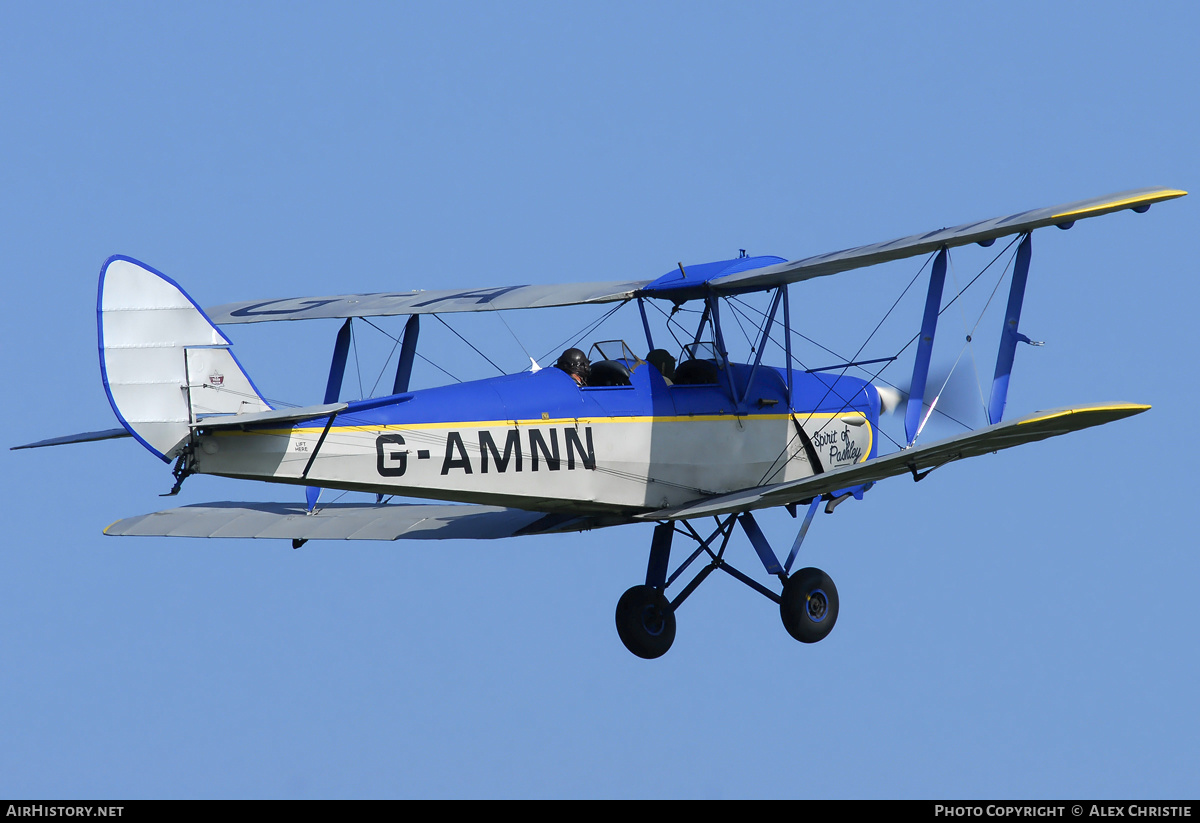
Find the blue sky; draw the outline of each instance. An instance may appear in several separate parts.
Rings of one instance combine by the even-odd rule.
[[[637,660],[620,645],[611,616],[620,593],[643,577],[650,526],[521,541],[365,544],[114,539],[100,534],[112,520],[172,505],[228,499],[291,500],[292,491],[198,476],[168,502],[169,472],[131,440],[0,454],[8,527],[0,557],[0,795],[61,797],[1196,797],[1198,561],[1193,534],[1196,388],[1191,306],[1196,302],[1196,194],[1137,216],[1128,211],[1037,235],[1022,329],[1048,346],[1019,349],[1008,414],[1092,400],[1148,401],[1155,409],[1132,420],[945,468],[917,485],[898,477],[815,522],[801,558],[833,575],[843,601],[837,629],[810,648],[788,638],[773,604],[723,576],[713,576],[682,608],[675,647],[660,661]],[[1197,188],[1196,12],[1190,4],[861,4],[813,11],[794,4],[204,4],[58,4],[10,7],[0,38],[0,247],[7,253],[8,321],[2,325],[8,445],[115,424],[99,381],[95,344],[95,277],[109,254],[131,254],[178,280],[203,305],[292,295],[655,277],[676,265],[752,253],[796,257],[1148,184]],[[853,351],[921,263],[911,261],[793,287],[794,326],[838,351]],[[231,329],[238,355],[265,394],[299,403],[320,402],[336,322]],[[513,371],[600,312],[508,313],[520,346],[494,316],[451,321]],[[422,349],[459,378],[486,377],[491,366],[427,323]],[[881,336],[877,354],[916,331],[923,294],[909,295]],[[951,361],[981,304],[945,317],[934,362]],[[991,306],[975,356],[989,375],[1000,318]],[[797,525],[781,510],[759,518],[770,539],[786,548]],[[365,391],[391,345],[361,337]],[[977,248],[953,257],[960,284],[991,258]],[[614,319],[613,336],[639,334],[633,315]],[[750,572],[757,563],[743,542],[730,560]],[[435,385],[437,372],[417,369],[416,383]]]

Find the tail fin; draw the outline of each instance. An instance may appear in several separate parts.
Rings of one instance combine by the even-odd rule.
[[[196,303],[170,278],[131,258],[115,255],[105,262],[100,275],[97,307],[101,376],[112,407],[123,426],[141,443],[166,462],[179,454],[188,441],[191,424],[203,415],[260,412],[272,409],[258,392],[230,350],[231,342],[215,327]]]

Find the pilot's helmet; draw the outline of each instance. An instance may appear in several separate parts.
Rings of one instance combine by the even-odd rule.
[[[585,383],[590,373],[590,363],[584,352],[577,348],[570,348],[563,352],[555,365],[566,373],[579,376]]]

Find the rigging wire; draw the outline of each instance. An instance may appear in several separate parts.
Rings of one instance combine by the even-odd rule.
[[[990,262],[965,286],[956,293],[949,303],[938,312],[939,317],[953,305],[977,280],[1000,259],[1021,239],[1021,235],[1018,235],[996,254]],[[926,261],[905,289],[893,304],[884,317],[879,323],[868,338],[859,349],[851,360],[855,360],[869,341],[874,335],[893,310],[913,284],[927,265],[933,260],[933,254]],[[868,382],[874,382],[881,375],[883,371],[895,362],[897,358],[913,344],[919,337],[919,331],[897,352],[893,359],[885,363],[868,378]],[[798,435],[794,435],[789,440],[766,474],[760,480],[760,485],[776,470],[775,466],[778,462],[780,458],[785,458],[786,463],[786,457],[794,442],[798,439]],[[835,418],[850,405],[850,402],[839,396],[843,401],[843,405],[826,423],[822,425],[818,432],[819,434]],[[951,415],[941,410],[937,410],[939,414],[947,418],[961,426],[968,431],[972,429],[970,426]],[[1008,265],[1012,262],[1010,258],[1010,262],[1006,264],[1002,272],[1001,277],[988,300],[989,305],[998,290],[1000,282],[1002,282],[1004,275],[1007,271]],[[880,433],[887,437],[894,444],[898,445],[897,441],[880,428]],[[985,305],[984,310],[980,312],[980,316],[976,323],[976,329],[983,316],[986,311],[987,305]],[[822,398],[822,403],[832,390],[832,385]],[[926,421],[935,408],[931,406],[930,410],[926,415]],[[811,412],[805,422],[811,421],[812,414]],[[871,373],[866,369],[861,369],[866,373]],[[748,304],[742,303],[749,308],[753,308]],[[820,403],[818,403],[816,408],[820,408]],[[834,386],[838,382],[835,379]],[[959,356],[961,359],[961,350]],[[843,369],[843,375],[846,369]]]
[[[357,335],[354,333],[353,318],[351,318],[350,332],[351,342],[354,354],[360,399],[365,399],[363,388],[361,372],[361,363],[357,349]]]
[[[427,357],[418,352],[414,351],[414,355],[459,383],[464,382],[448,371],[435,363]],[[393,335],[373,323],[365,317],[360,319],[394,341],[398,345],[400,342],[400,338]]]
[[[754,342],[751,339],[745,330],[738,316],[738,313],[734,312],[734,318],[740,329],[750,348],[751,354],[753,354],[755,350]]]
[[[940,309],[938,313],[939,318],[976,282],[980,279],[985,272],[989,269],[1010,249],[1017,243],[1021,236],[1019,234],[1003,248],[996,255],[966,286],[959,290],[946,306]],[[921,332],[917,331],[909,340],[893,357],[898,359],[919,337]],[[969,431],[972,428],[967,424],[944,412],[938,412]],[[894,360],[884,364],[870,379],[873,381],[889,366],[896,361]],[[857,358],[858,352],[854,357]],[[859,353],[863,350],[860,348]]]
[[[854,400],[846,397],[836,390],[836,380],[833,385],[828,387],[827,394],[831,393],[835,395],[837,399],[843,402],[842,411]],[[876,430],[898,448],[902,445],[883,429]],[[741,305],[756,311],[763,317],[765,322],[766,314],[743,302],[738,301]],[[793,359],[797,361],[801,367],[805,367],[804,363],[793,351]],[[768,340],[783,349],[783,346],[773,337],[769,336]],[[731,303],[730,308],[736,313],[740,313],[742,309]],[[856,366],[865,373],[870,373],[861,366]],[[747,322],[753,322],[751,318],[747,317]],[[790,448],[791,442],[787,444]],[[836,356],[840,356],[830,352]]]
[[[618,310],[629,302],[628,298],[609,310],[597,320],[587,324],[583,330],[577,334],[573,334],[569,336],[556,346],[542,356],[543,360],[562,350],[564,345],[577,341],[596,330],[609,318]]]
[[[585,337],[596,332],[601,326],[605,322],[612,316],[622,307],[630,301],[625,300],[601,317],[590,329],[583,331],[572,341],[575,346],[581,343]]]
[[[966,344],[969,351],[974,375],[982,406],[986,414],[987,405],[983,395],[982,380],[975,354],[973,344],[974,328],[968,327],[964,304],[960,304],[960,315],[962,322]],[[956,289],[958,288],[958,282],[957,273],[953,258],[948,254],[948,262],[952,280]],[[938,393],[938,397],[949,382],[949,375],[947,375],[946,381]],[[984,312],[990,302],[990,298],[984,307]]]
[[[992,258],[990,263],[982,269],[980,269],[979,274],[971,278],[971,282],[967,284],[959,290],[958,294],[955,294],[951,300],[939,311],[937,313],[938,318],[948,311],[962,295],[966,294],[966,290],[971,288],[984,274],[991,266],[995,264],[997,260],[1003,257],[1004,252],[1006,252],[1016,244],[1016,241],[1020,240],[1020,235],[1018,235],[1006,246],[996,253],[996,257]],[[915,342],[917,342],[917,338],[921,336],[919,330],[916,335],[914,335],[900,348],[899,352],[894,353],[895,358],[899,358],[900,355],[905,353],[908,348]],[[971,426],[968,426],[967,423],[963,422],[952,415],[941,412],[940,414],[957,423],[961,426],[967,429],[967,431],[971,431]],[[896,360],[892,360],[883,365],[872,377],[871,380],[873,380],[882,374],[884,369],[893,364]],[[859,353],[862,353],[862,349],[859,349]],[[1000,278],[1004,278],[1002,274]],[[995,290],[991,293],[995,294]],[[979,319],[983,319],[981,315]],[[913,285],[910,282],[910,287]],[[857,354],[855,355],[857,359]]]
[[[495,313],[499,318],[510,334],[524,353],[533,363],[537,363],[529,353],[529,352],[507,322],[503,316],[503,312],[498,309]]]
[[[1009,269],[1015,265],[1015,253],[1007,261],[991,293],[985,302],[974,324],[967,333],[966,338],[969,344],[972,340],[975,333],[991,303],[995,298],[1001,285],[1009,273]],[[977,364],[975,368],[977,385],[979,389],[982,406],[986,418],[988,403],[984,396]],[[1010,242],[1001,253],[1009,248],[1029,233],[1023,233]],[[975,282],[991,264],[991,263],[971,282]],[[972,284],[968,284],[962,291],[966,290]],[[972,360],[974,364],[974,353],[972,348]],[[966,320],[964,311],[964,327]],[[999,254],[992,262],[999,258]]]
[[[439,315],[435,313],[431,315],[440,322],[466,344],[499,371],[501,375],[506,375],[507,373],[475,346],[452,327]]]
[[[980,279],[979,278],[999,260],[1004,256],[1006,252],[1010,249],[1020,240],[1021,236],[1018,235],[996,254],[993,258],[970,282],[956,293],[954,297],[937,313],[939,317],[953,305],[976,282]],[[897,351],[892,360],[886,363],[879,369],[872,373],[865,369],[863,371],[871,374],[868,382],[874,382],[882,373],[886,369],[899,358],[900,355],[904,353],[919,337],[920,333],[918,332],[902,347]],[[971,430],[971,427],[967,424],[951,415],[943,411],[937,412],[967,430]],[[893,305],[891,309],[889,309],[888,314],[893,310],[903,296],[916,280],[916,275],[914,278],[905,289],[905,290]],[[868,341],[865,341],[863,345],[851,360],[857,359],[858,355],[861,354],[862,350],[871,337],[868,337]],[[933,257],[933,254],[927,260],[925,265],[929,264]],[[876,327],[876,332],[882,324],[883,320],[882,319]],[[919,276],[924,267],[922,265],[922,269],[918,271],[917,276]],[[847,407],[844,405],[841,410],[843,410]],[[871,336],[873,336],[875,332],[873,331]],[[993,290],[993,295],[994,297],[995,290]],[[887,316],[886,314],[884,320],[886,320]],[[888,383],[888,385],[893,385],[894,384]],[[886,379],[884,382],[887,383]]]
[[[392,357],[400,343],[399,338],[393,338],[393,345],[381,368],[379,373],[372,387],[372,396],[375,396],[375,392],[381,379],[386,371]]]
[[[691,336],[690,334],[674,316],[677,312],[700,313],[694,310],[684,308],[677,306],[669,313],[659,306],[656,301],[651,300],[646,303],[666,318],[666,326],[668,331],[672,336],[682,353],[686,345],[679,340],[671,326],[673,323],[687,337]]]

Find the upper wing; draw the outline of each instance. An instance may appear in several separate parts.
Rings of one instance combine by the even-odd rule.
[[[1077,220],[1125,209],[1144,211],[1152,204],[1186,195],[1181,189],[1145,188],[985,220],[788,262],[777,262],[780,258],[744,258],[691,267],[650,280],[548,285],[524,285],[466,290],[442,290],[247,301],[227,304],[205,310],[216,325],[284,320],[488,311],[614,302],[638,296],[657,297],[678,302],[699,298],[712,291],[734,293],[754,291],[928,253],[940,248],[979,243],[988,244],[998,238],[1052,225],[1067,228]]]
[[[1143,188],[1014,214],[825,254],[715,278],[709,284],[718,291],[733,292],[759,290],[895,260],[931,253],[941,248],[993,241],[998,238],[1053,225],[1069,228],[1076,220],[1093,217],[1124,209],[1144,212],[1151,204],[1187,195],[1185,191],[1165,188]]]
[[[590,518],[478,505],[427,504],[394,504],[376,505],[332,504],[320,507],[310,515],[301,504],[218,502],[183,507],[117,521],[104,530],[105,535],[185,537],[375,540],[417,539],[493,539],[530,534],[576,531],[616,523],[596,521]]]
[[[229,324],[287,320],[381,316],[457,312],[475,312],[613,302],[628,299],[651,281],[615,281],[611,282],[552,285],[525,285],[465,290],[439,290],[373,294],[360,294],[305,298],[291,298],[230,303],[205,310],[215,324]]]
[[[963,434],[795,481],[725,494],[671,509],[664,509],[639,516],[647,520],[681,519],[738,512],[788,504],[894,476],[933,469],[954,461],[984,454],[1114,421],[1146,411],[1151,406],[1125,403],[1111,403],[1043,411],[1021,418],[996,424]]]

